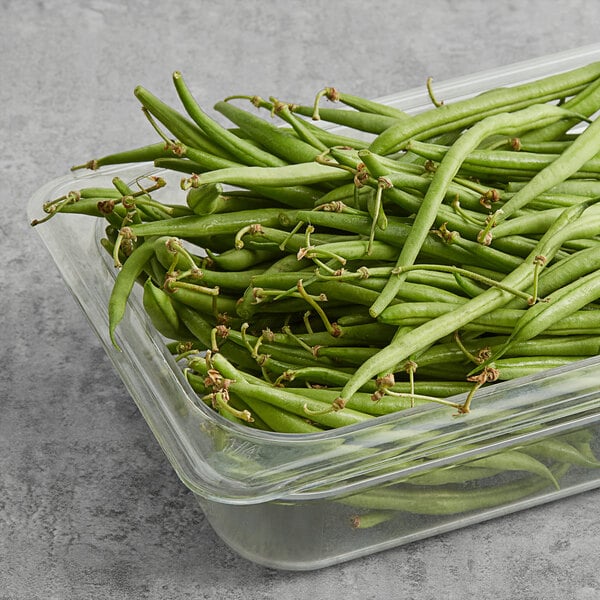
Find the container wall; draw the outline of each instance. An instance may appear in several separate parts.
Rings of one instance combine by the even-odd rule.
[[[508,447],[500,452],[440,468],[425,470],[411,478],[373,487],[345,496],[300,498],[246,505],[232,505],[209,501],[198,496],[198,501],[217,534],[235,551],[254,562],[278,569],[303,570],[320,568],[377,552],[552,501],[600,486],[600,425],[588,425],[571,429],[524,444]]]

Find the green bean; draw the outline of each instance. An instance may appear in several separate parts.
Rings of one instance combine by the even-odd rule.
[[[103,216],[119,227],[126,215],[126,211],[112,198],[93,197],[91,198],[83,198],[50,205],[45,210],[47,214],[46,218],[33,220],[31,225],[36,225],[46,221],[52,216],[57,213],[74,214],[78,214],[101,218]],[[111,214],[117,217],[115,220],[109,218]]]
[[[596,112],[600,103],[600,78],[585,87],[584,89],[564,103],[563,107],[573,111],[585,117],[589,117]],[[548,140],[555,140],[565,134],[578,123],[578,119],[567,119],[527,133],[521,137],[520,142],[526,144]]]
[[[333,87],[326,87],[318,93],[315,99],[313,113],[313,119],[319,120],[319,109],[318,105],[319,101],[322,97],[326,97],[330,102],[340,102],[359,111],[387,116],[396,119],[402,119],[408,116],[404,111],[389,105],[380,102],[367,99],[340,91]]]
[[[293,164],[280,167],[238,167],[226,168],[211,172],[204,173],[198,176],[198,184],[215,183],[223,183],[250,188],[258,186],[263,187],[284,187],[298,185],[309,185],[323,183],[333,183],[350,179],[352,174],[334,167],[316,163]]]
[[[600,351],[600,338],[593,336],[580,336],[574,334],[563,336],[542,336],[522,342],[516,342],[508,347],[504,353],[505,357],[519,358],[530,357],[539,357],[541,350],[546,357],[554,356],[583,357],[597,355]],[[437,343],[418,355],[417,360],[418,368],[427,367],[435,368],[438,364],[447,364],[464,363],[467,357],[464,351],[454,341],[445,343]],[[494,357],[497,350],[504,348],[509,336],[501,335],[489,335],[485,331],[485,335],[462,343],[467,352],[476,357],[482,351]]]
[[[344,383],[350,377],[350,373],[338,368],[334,369],[330,367],[300,364],[286,361],[270,356],[265,356],[261,361],[261,369],[263,374],[268,380],[276,379],[273,385],[278,389],[282,389],[282,382],[292,381],[296,384],[303,384],[308,387],[313,386],[341,387]],[[328,407],[332,411],[336,406],[329,404]]]
[[[538,460],[529,455],[521,449],[506,449],[499,453],[489,455],[471,461],[467,464],[474,466],[497,469],[502,472],[509,471],[525,471],[547,479],[558,489],[560,488],[555,476],[547,466]]]
[[[369,147],[369,142],[363,139],[343,135],[335,129],[327,129],[305,120],[304,124],[305,128],[311,132],[315,138],[319,139],[328,148],[339,146],[349,147],[359,149]]]
[[[170,292],[179,303],[184,304],[206,314],[224,314],[232,316],[236,315],[236,309],[237,299],[233,297],[222,294],[217,288],[212,288],[216,292],[212,294],[202,291],[201,286],[196,286],[193,284],[185,284],[181,282],[172,282],[168,288]]]
[[[274,405],[299,416],[304,417],[328,427],[337,427],[362,423],[370,420],[375,417],[352,410],[337,411],[332,409],[332,405],[310,399],[300,398],[295,394],[287,392],[283,389],[247,383],[238,369],[233,366],[220,352],[211,357],[215,368],[225,377],[232,380],[230,389],[250,401],[255,398]]]
[[[545,154],[530,152],[519,152],[499,150],[476,149],[470,152],[461,165],[460,172],[465,172],[472,175],[484,176],[488,175],[497,179],[501,177],[513,178],[518,177],[532,177],[555,161],[561,155],[571,147],[572,141],[562,153],[550,154]],[[450,148],[416,141],[410,141],[407,149],[420,155],[430,160],[441,161]],[[600,161],[599,157],[592,156],[575,171],[568,176],[573,177],[595,177],[600,171]]]
[[[599,461],[594,452],[591,445],[591,440],[579,441],[574,440],[571,442],[573,446],[584,458],[588,460],[591,466],[597,465]]]
[[[278,248],[252,249],[248,248],[232,248],[217,255],[211,252],[207,249],[207,253],[209,256],[212,264],[225,271],[234,272],[239,272],[247,269],[264,265],[270,261],[278,259],[282,253]]]
[[[552,460],[557,462],[594,468],[600,467],[600,461],[587,455],[582,453],[578,448],[566,441],[556,438],[548,438],[537,442],[533,444],[529,444],[521,447],[520,451],[542,459]]]
[[[197,180],[198,173],[205,173],[221,169],[242,167],[243,165],[230,161],[226,162],[206,153],[200,155],[198,150],[185,147],[183,151],[189,156],[191,160],[178,158],[168,159],[157,159],[154,164],[156,165],[192,175],[189,179],[184,181],[185,185],[191,187],[202,184]],[[247,187],[252,191],[264,197],[290,207],[299,208],[312,208],[317,200],[324,194],[321,190],[305,185],[290,185],[285,187],[252,185]]]
[[[529,153],[552,154],[560,154],[571,144],[572,140],[557,140],[553,139],[552,141],[532,141],[524,140],[521,138],[513,138],[513,140],[509,140],[508,143],[513,149],[513,151]],[[539,130],[535,132],[538,133]]]
[[[522,479],[508,483],[474,489],[457,486],[434,487],[405,485],[377,488],[341,498],[337,501],[350,506],[382,510],[397,510],[417,514],[440,515],[456,514],[485,509],[512,503],[518,500],[541,492],[549,486],[547,480],[534,475],[526,479]],[[557,468],[554,472],[554,477],[558,480],[568,471],[568,465]]]
[[[438,107],[416,115],[409,120],[402,120],[385,130],[372,142],[370,149],[377,154],[391,154],[402,148],[404,143],[411,139],[424,139],[445,131],[461,129],[492,115],[511,110],[517,110],[527,106],[565,97],[566,94],[576,93],[600,75],[600,65],[596,62],[581,68],[575,69],[566,73],[555,75],[509,88],[497,88],[475,97]],[[540,123],[535,127],[539,128],[550,123]]]
[[[270,153],[260,149],[253,144],[241,138],[230,132],[206,114],[194,99],[180,72],[176,71],[173,75],[173,82],[176,90],[188,114],[199,127],[216,143],[225,149],[225,151],[245,164],[274,167],[286,164],[287,163]]]
[[[489,289],[455,309],[416,328],[404,335],[397,338],[372,358],[359,367],[353,377],[344,387],[340,402],[346,400],[370,378],[391,368],[408,357],[414,352],[459,329],[474,319],[500,307],[507,299],[507,292],[494,288]],[[542,255],[549,260],[557,252],[564,240],[573,235],[573,231],[568,225],[583,217],[585,207],[580,205],[565,209],[562,214],[541,238],[530,258],[504,278],[504,284],[514,288],[521,289],[529,284],[533,278],[533,264],[535,257]]]
[[[231,387],[226,391],[232,404],[242,402],[251,413],[253,418],[262,422],[267,426],[262,429],[268,429],[282,433],[308,434],[321,432],[323,429],[311,423],[306,419],[263,401],[255,397],[250,398],[239,394]],[[195,360],[189,363],[192,368],[204,367],[205,361]],[[188,378],[193,381],[193,373]],[[202,369],[203,374],[206,374],[205,369]],[[204,380],[201,381],[202,385],[204,385]]]
[[[537,294],[538,298],[544,298],[556,290],[593,271],[600,269],[600,248],[595,246],[574,253],[544,269],[539,276]],[[515,298],[506,308],[522,306],[521,300]]]
[[[155,328],[164,336],[173,340],[188,340],[193,338],[192,334],[184,327],[181,324],[175,308],[169,295],[154,284],[150,278],[144,283],[143,301],[143,305]]]
[[[104,166],[122,164],[136,162],[142,162],[153,161],[159,158],[164,158],[172,156],[172,151],[166,146],[164,142],[158,142],[141,147],[117,152],[105,155],[99,158],[89,160],[85,163],[71,167],[72,171],[85,168],[86,169],[96,170]]]
[[[595,271],[578,279],[555,292],[550,302],[539,303],[527,310],[524,316],[517,322],[509,344],[513,341],[525,341],[538,335],[556,323],[564,325],[564,319],[600,297],[600,277]]]
[[[199,272],[194,274],[192,280],[209,287],[219,287],[220,290],[226,290],[230,292],[239,292],[245,290],[251,283],[253,278],[263,273],[263,269],[252,269],[237,271],[219,271],[203,268]]]
[[[585,310],[575,311],[556,321],[549,322],[551,314],[547,318],[543,313],[533,322],[533,314],[529,314],[530,310],[520,309],[496,308],[487,313],[472,318],[469,322],[464,324],[463,328],[468,331],[498,333],[502,334],[512,332],[522,318],[526,322],[532,319],[532,323],[524,335],[528,334],[536,328],[546,330],[550,334],[555,335],[582,334],[600,330],[600,323],[594,310]],[[449,304],[445,302],[404,302],[388,306],[379,318],[380,322],[390,325],[414,327],[453,313],[461,306],[467,306],[468,299],[463,303]],[[527,339],[518,337],[518,342]]]
[[[274,98],[270,98],[273,106],[272,110],[272,114],[276,115],[284,120],[291,126],[298,137],[305,142],[321,152],[327,151],[327,147],[313,132],[310,128],[306,127],[306,122],[302,119],[296,116],[292,111],[289,105]]]
[[[314,225],[337,228],[341,230],[360,234],[370,229],[371,221],[369,217],[346,214],[339,214],[322,211],[299,211],[282,215],[282,221],[284,225],[300,222],[310,223]],[[421,248],[423,255],[446,263],[451,261],[463,264],[468,263],[471,257],[469,253],[461,248],[444,243],[437,235],[433,234],[426,239]],[[410,231],[410,223],[399,218],[388,218],[388,227],[384,230],[376,229],[375,238],[396,247],[402,247]]]
[[[461,289],[460,294],[456,291],[449,291],[437,285],[437,282],[431,283],[418,283],[406,281],[399,292],[397,298],[405,301],[415,301],[448,302],[452,304],[460,302],[465,298],[464,290]],[[383,289],[386,280],[369,279],[361,283],[362,286],[367,287],[376,291]]]
[[[330,108],[321,108],[318,115],[319,119],[354,129],[359,131],[376,134],[380,134],[392,126],[399,122],[397,118],[384,115],[353,110]],[[292,105],[292,111],[304,116],[313,117],[314,107],[299,105]],[[405,122],[402,118],[400,122]]]
[[[259,139],[261,144],[269,151],[292,163],[312,162],[321,152],[313,146],[293,136],[264,119],[239,108],[228,102],[221,101],[215,104],[214,108],[240,127],[246,133],[255,139]]]
[[[111,341],[116,348],[120,349],[116,341],[115,334],[116,327],[124,317],[128,300],[134,285],[139,276],[142,274],[147,263],[154,254],[156,238],[148,238],[131,253],[120,269],[115,280],[108,303],[109,329],[109,333]]]
[[[194,215],[175,218],[169,220],[139,224],[131,227],[133,233],[138,236],[150,235],[155,236],[171,236],[185,239],[212,236],[224,233],[235,233],[243,227],[252,224],[258,224],[266,226],[274,226],[279,225],[281,216],[286,211],[276,208],[257,211],[251,210],[245,210],[234,213],[222,213],[213,215],[201,216]]]
[[[268,265],[262,274],[285,273],[290,271],[295,272],[305,269],[311,266],[312,262],[305,258],[298,259],[297,255],[291,254],[286,254]]]
[[[216,321],[207,319],[206,314],[198,311],[184,304],[173,298],[173,302],[180,319],[187,328],[194,336],[198,342],[198,346],[203,350],[211,349],[212,343],[212,336]],[[256,369],[256,362],[245,349],[240,348],[234,344],[229,344],[221,346],[220,351],[223,353],[241,369],[250,371]]]
[[[446,155],[438,167],[415,219],[412,227],[395,265],[401,267],[414,263],[436,217],[439,207],[443,200],[449,183],[456,174],[464,157],[484,139],[493,133],[515,134],[523,130],[531,129],[534,123],[557,119],[565,115],[560,109],[551,105],[536,105],[514,113],[502,113],[480,120],[459,138]],[[391,279],[377,300],[371,307],[371,315],[378,316],[397,293],[405,277],[401,276]]]
[[[492,468],[473,466],[469,463],[451,465],[447,467],[437,468],[417,474],[407,478],[404,483],[415,485],[430,486],[440,486],[448,484],[459,484],[497,476],[501,471]]]
[[[318,433],[324,430],[323,428],[315,425],[307,419],[287,411],[277,406],[262,401],[256,397],[251,397],[249,406],[253,415],[257,415],[268,425],[271,430],[281,433],[303,434]],[[237,397],[234,391],[233,398]]]
[[[341,135],[335,131],[331,131],[313,124],[309,120],[304,120],[302,124],[304,132],[312,135],[312,138],[318,140],[327,147],[335,146],[364,147],[368,146],[367,142],[352,137]],[[234,99],[243,99],[251,101],[254,106],[268,110],[271,114],[275,114],[275,104],[265,100],[259,96],[233,95],[225,99],[224,103]],[[291,123],[293,118],[289,112],[292,111],[307,115],[308,107],[304,107],[299,110],[297,105],[292,104],[289,111],[279,112],[279,116]],[[364,118],[361,114],[357,121],[364,121],[367,127],[372,126],[373,121],[380,121],[376,116],[375,120],[371,117]],[[301,139],[296,129],[292,127],[287,131],[290,135],[294,135]],[[343,121],[348,121],[348,114],[340,116]],[[357,118],[353,114],[350,119]],[[297,121],[294,125],[298,126]],[[318,143],[316,147],[321,146]]]
[[[164,125],[176,138],[180,142],[186,145],[207,153],[224,158],[232,158],[223,149],[210,140],[208,136],[192,121],[189,120],[167,104],[159,99],[142,86],[137,86],[134,90],[134,95],[146,109]]]
[[[538,195],[566,179],[600,151],[600,136],[598,132],[600,128],[600,119],[594,121],[575,139],[567,150],[556,158],[553,162],[538,173],[520,190],[513,195],[502,207],[501,212],[496,211],[486,229],[488,229],[506,219],[517,211],[525,206]]]
[[[600,196],[600,182],[596,180],[566,180],[551,187],[548,191],[552,193],[562,193],[570,195],[577,195],[584,196],[588,198],[592,198]],[[526,182],[511,182],[507,187],[507,191],[514,192],[520,190],[526,185]]]
[[[542,233],[547,230],[549,225],[553,223],[564,207],[558,207],[521,215],[497,224],[493,230],[493,235],[495,240],[507,236],[515,235],[516,233],[525,234],[535,234]],[[581,198],[580,201],[585,202],[587,198]]]
[[[195,214],[203,215],[227,212],[236,212],[240,210],[254,210],[274,207],[274,201],[257,195],[225,194],[220,184],[208,184],[208,186],[201,186],[189,189],[186,198],[186,202]],[[285,208],[284,204],[281,208]]]
[[[211,390],[205,386],[205,378],[200,376],[187,367],[184,372],[187,380],[194,391],[201,397],[204,404],[212,406],[221,416],[232,422],[245,426],[268,431],[272,431],[267,424],[254,414],[251,414],[248,406],[240,399],[229,395],[225,398],[224,394],[221,392],[218,402],[216,394],[211,394]],[[240,416],[244,417],[242,420]]]
[[[263,335],[259,336],[252,335],[246,332],[237,331],[230,329],[227,333],[227,339],[241,347],[252,349],[253,358],[258,359],[259,355],[265,355],[283,362],[301,364],[307,366],[321,367],[322,366],[333,367],[334,363],[326,357],[317,357],[314,353],[310,353],[299,346],[286,346],[269,342],[268,337]]]
[[[389,414],[427,403],[431,402],[430,398],[423,398],[419,394],[416,390],[414,395],[407,393],[401,396],[395,396],[387,395],[374,401],[370,393],[356,393],[349,402],[347,407],[374,416],[379,416]],[[314,399],[330,405],[335,401],[337,394],[335,390],[320,388],[298,388],[286,387],[285,389],[289,392],[297,394],[302,397]]]
[[[373,322],[367,324],[345,326],[343,338],[332,338],[328,332],[299,333],[295,336],[305,344],[312,347],[317,346],[323,346],[346,345],[349,343],[356,345],[375,345],[379,343],[386,343],[392,339],[395,328],[381,323]],[[282,333],[273,333],[273,341],[276,343],[287,344],[291,343],[291,339],[288,334]]]
[[[514,357],[508,358],[500,358],[493,361],[493,366],[497,371],[497,381],[506,381],[545,372],[552,369],[569,365],[581,360],[581,356],[563,356],[549,356],[527,357],[518,358]]]

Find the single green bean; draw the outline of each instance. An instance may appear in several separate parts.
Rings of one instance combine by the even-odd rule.
[[[556,438],[548,438],[535,443],[526,445],[520,448],[520,451],[531,455],[541,459],[549,459],[554,461],[587,467],[596,468],[600,467],[600,461],[587,455],[582,453],[577,447],[563,440]]]
[[[212,183],[222,183],[250,188],[283,187],[298,185],[310,185],[324,183],[335,183],[353,178],[351,174],[338,168],[314,162],[288,165],[279,167],[237,167],[227,168],[201,174],[197,178],[199,184]]]
[[[318,104],[320,99],[324,97],[333,102],[340,102],[359,111],[387,116],[396,119],[402,119],[408,117],[407,113],[391,105],[342,92],[333,87],[326,87],[317,94],[314,104],[313,119],[319,120],[319,109]]]
[[[71,167],[72,171],[85,168],[87,169],[96,170],[104,166],[121,164],[153,161],[159,158],[164,158],[172,156],[172,151],[166,146],[164,142],[155,143],[136,148],[121,151],[105,155],[99,158],[89,160],[85,163]]]
[[[474,489],[448,485],[441,489],[439,485],[431,487],[426,486],[400,485],[377,488],[342,498],[337,501],[350,506],[382,510],[395,510],[418,514],[439,515],[447,515],[487,509],[515,502],[520,499],[542,492],[549,484],[547,479],[535,475],[509,483]],[[569,465],[562,465],[553,471],[555,479],[558,480],[568,471]]]
[[[120,349],[116,341],[115,334],[116,328],[125,315],[127,303],[132,290],[138,278],[143,272],[148,262],[154,254],[154,251],[156,239],[151,237],[135,248],[124,263],[116,276],[109,300],[108,306],[109,328],[109,333],[111,341],[116,348]]]
[[[224,148],[228,154],[235,157],[245,164],[272,167],[284,165],[286,162],[272,154],[258,148],[252,143],[237,136],[223,127],[216,121],[208,116],[197,103],[179,71],[174,71],[173,76],[173,84],[186,111],[192,119],[215,143]]]
[[[585,86],[600,76],[600,63],[594,63],[562,74],[555,75],[509,88],[497,88],[475,97],[448,104],[417,114],[409,120],[402,120],[382,132],[372,143],[369,149],[378,154],[390,154],[400,150],[405,142],[411,139],[424,139],[445,131],[461,129],[492,115],[511,110],[516,110],[527,106],[565,97],[567,93],[577,93]],[[533,129],[542,127],[549,124],[539,122]]]
[[[405,121],[390,116],[353,110],[340,109],[334,108],[321,108],[318,115],[319,119],[347,127],[356,130],[368,133],[376,134],[380,134],[397,123]],[[313,117],[314,107],[299,105],[292,105],[292,111],[303,116]]]
[[[183,239],[212,236],[224,233],[235,233],[245,226],[254,224],[272,227],[279,225],[282,216],[287,211],[277,208],[258,210],[245,210],[232,213],[225,213],[203,216],[192,215],[154,222],[132,225],[131,229],[134,235],[140,236],[151,235],[177,237]]]

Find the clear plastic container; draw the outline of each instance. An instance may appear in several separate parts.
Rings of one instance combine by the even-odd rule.
[[[102,229],[97,219],[71,215],[56,217],[36,228],[122,379],[181,480],[193,492],[218,535],[238,553],[255,562],[279,569],[307,570],[327,566],[571,495],[600,486],[600,472],[591,456],[587,462],[580,457],[600,448],[600,356],[535,376],[499,384],[479,391],[475,410],[459,418],[437,405],[428,405],[380,418],[369,423],[316,434],[291,435],[262,432],[232,424],[194,400],[194,392],[144,313],[139,289],[133,295],[126,315],[117,332],[122,353],[115,349],[108,336],[107,304],[116,272],[100,243]],[[600,44],[435,85],[436,95],[447,102],[502,85],[512,85],[600,60]],[[31,218],[39,217],[42,203],[84,186],[108,186],[115,175],[131,181],[153,169],[147,165],[128,165],[87,174],[66,176],[48,183],[36,192],[28,205]],[[412,112],[431,105],[424,87],[381,100]],[[534,475],[514,459],[513,451],[537,457],[550,468]],[[557,461],[557,441],[579,449],[577,464],[567,455]]]

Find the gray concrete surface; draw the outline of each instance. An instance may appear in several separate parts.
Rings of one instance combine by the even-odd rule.
[[[70,165],[104,151],[148,141],[148,128],[131,93],[138,82],[161,94],[171,94],[169,74],[179,68],[199,84],[199,100],[206,105],[236,91],[307,99],[326,84],[374,98],[423,83],[429,74],[439,80],[597,42],[600,4],[592,1],[441,0],[364,2],[188,0],[153,2],[147,0],[0,0],[0,244],[1,262],[0,359],[0,598],[5,600],[120,599],[361,599],[600,599],[600,490],[313,573],[282,573],[251,564],[230,551],[210,529],[192,495],[177,478],[100,347],[77,304],[65,290],[53,262],[28,224],[24,208],[32,192],[44,182],[67,173]]]

